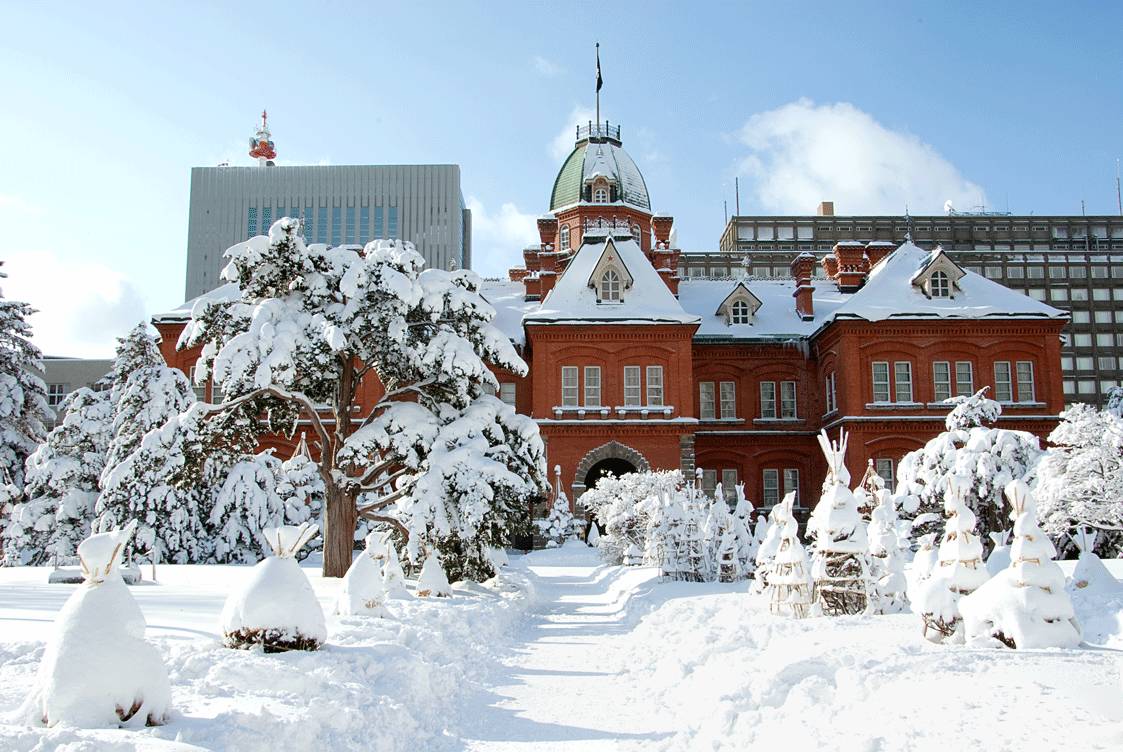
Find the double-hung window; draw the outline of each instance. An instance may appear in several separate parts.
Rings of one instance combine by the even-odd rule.
[[[642,390],[641,379],[641,370],[639,366],[626,366],[624,369],[624,405],[630,407],[636,407],[641,405]]]
[[[780,417],[784,419],[795,419],[797,416],[797,410],[796,381],[783,381],[781,384],[781,408]]]
[[[578,381],[578,368],[574,366],[566,366],[562,368],[562,405],[568,407],[574,407],[578,406],[578,396],[579,392]]]
[[[784,485],[783,490],[785,495],[790,492],[795,492],[795,504],[799,507],[799,470],[796,468],[786,468],[783,472],[783,477]]]
[[[934,401],[941,402],[952,397],[951,384],[951,376],[950,363],[947,361],[935,361],[933,367]]]
[[[764,469],[762,472],[763,488],[763,505],[768,506],[773,506],[779,502],[779,471],[776,469]]]
[[[1032,361],[1017,361],[1016,366],[1017,388],[1017,398],[1018,402],[1035,402],[1034,374],[1034,369]]]
[[[587,407],[597,407],[601,406],[601,370],[599,366],[586,366],[584,369],[584,405]]]
[[[899,403],[909,403],[913,402],[913,393],[911,363],[906,361],[894,362],[895,401]]]
[[[956,396],[970,396],[974,393],[973,370],[971,361],[958,361],[955,363],[956,377]]]
[[[837,410],[836,377],[836,373],[832,372],[825,378],[826,406],[826,412],[829,414]]]
[[[889,362],[878,361],[872,363],[873,395],[873,399],[874,403],[890,402]]]
[[[699,382],[699,388],[700,410],[699,417],[704,420],[710,420],[715,419],[715,399],[714,382]]]
[[[761,418],[766,419],[774,419],[777,417],[776,406],[776,385],[774,381],[762,381],[760,384],[760,398]]]
[[[656,407],[664,405],[664,393],[663,370],[663,366],[647,366],[646,370],[647,388],[647,405]]]
[[[994,364],[995,388],[995,399],[1000,402],[1009,402],[1013,401],[1013,390],[1011,366],[1010,361],[996,361]]]
[[[874,462],[875,472],[881,477],[885,484],[886,489],[891,492],[895,490],[895,481],[893,460],[886,458],[877,458]]]
[[[720,414],[723,419],[736,418],[736,397],[735,382],[729,381],[722,381],[720,384]]]

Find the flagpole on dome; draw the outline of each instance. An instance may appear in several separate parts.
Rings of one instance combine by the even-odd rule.
[[[601,72],[601,67],[599,57],[599,41],[596,44],[596,117],[597,131],[599,131],[600,119],[599,114],[600,110],[599,103],[599,96],[603,83]]]

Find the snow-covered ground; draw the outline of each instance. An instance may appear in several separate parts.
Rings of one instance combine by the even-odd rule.
[[[326,749],[509,751],[824,749],[841,750],[961,750],[1123,749],[1123,614],[1096,614],[1097,638],[1106,644],[1071,650],[1013,651],[934,646],[923,642],[913,615],[790,621],[769,616],[762,601],[740,585],[660,583],[651,569],[603,566],[590,549],[572,544],[514,559],[499,584],[458,588],[455,599],[390,602],[399,621],[328,617],[329,645],[318,653],[271,655],[220,648],[216,625],[226,589],[249,570],[242,567],[162,567],[160,584],[131,588],[149,621],[149,634],[169,664],[176,715],[168,726],[143,731],[34,729],[12,719],[29,690],[51,619],[73,587],[46,584],[43,569],[0,569],[0,749],[228,749],[251,750]],[[319,578],[309,564],[314,587],[328,614],[341,583]],[[1109,562],[1118,578],[1121,562]]]

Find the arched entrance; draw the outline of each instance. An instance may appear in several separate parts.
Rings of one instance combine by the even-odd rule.
[[[611,441],[590,451],[582,458],[576,470],[572,486],[573,497],[576,501],[588,488],[592,488],[601,478],[610,473],[617,476],[633,472],[646,472],[650,470],[650,466],[646,459],[637,450],[615,441]],[[586,537],[591,524],[586,523]],[[604,533],[603,529],[598,525],[599,532]]]
[[[586,489],[594,488],[599,480],[606,475],[620,476],[625,474],[637,472],[636,466],[627,460],[615,457],[611,457],[598,462],[589,469],[584,479]]]

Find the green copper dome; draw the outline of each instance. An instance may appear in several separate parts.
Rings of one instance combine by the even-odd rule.
[[[650,201],[644,180],[637,166],[621,145],[618,126],[591,126],[578,128],[578,140],[574,149],[564,162],[554,184],[550,204],[550,211],[582,202],[588,202],[588,197],[583,191],[587,182],[599,176],[604,176],[615,189],[615,201],[646,211],[650,211]]]

